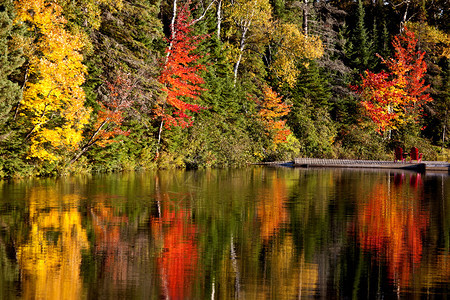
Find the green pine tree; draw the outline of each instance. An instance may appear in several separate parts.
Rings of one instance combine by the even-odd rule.
[[[442,58],[439,64],[441,71],[435,78],[434,82],[433,82],[432,97],[434,101],[430,103],[431,109],[427,111],[426,122],[426,127],[423,133],[427,136],[432,138],[435,144],[445,147],[449,147],[450,143],[448,138],[450,131],[450,59],[446,58]]]
[[[15,15],[14,8],[12,0],[0,0],[0,132],[4,131],[4,127],[6,123],[10,118],[12,114],[11,112],[13,108],[19,101],[21,97],[21,87],[11,78],[17,73],[24,62],[22,45],[20,45],[21,37],[23,33],[22,29],[13,23]]]
[[[446,59],[444,65],[443,75],[443,79],[440,94],[436,101],[439,102],[439,106],[441,107],[440,111],[442,123],[442,147],[449,147],[449,138],[448,138],[450,130],[450,59]]]
[[[330,100],[332,95],[329,89],[327,80],[320,72],[320,68],[312,61],[307,68],[303,67],[302,71],[297,80],[297,83],[290,93],[291,94],[292,108],[288,118],[287,123],[302,146],[302,154],[314,157],[333,157],[332,143],[336,134],[336,130],[330,115]]]
[[[382,0],[378,0],[373,9],[372,10],[373,22],[373,26],[371,34],[372,46],[372,54],[378,54],[385,58],[389,56],[389,47],[390,43],[389,34],[387,27],[387,23],[386,10],[385,6]],[[373,67],[380,66],[380,59],[378,59],[372,55]]]
[[[13,22],[15,15],[15,9],[13,4],[13,0],[0,0],[0,178],[14,176],[29,174],[32,168],[25,163],[25,155],[27,147],[21,134],[23,134],[23,129],[13,122],[16,109],[20,102],[22,95],[22,90],[19,81],[24,79],[24,75],[21,71],[21,67],[25,61],[23,54],[25,28]]]
[[[292,90],[292,95],[294,103],[301,102],[303,99],[307,98],[312,100],[315,106],[329,108],[329,101],[332,95],[329,88],[328,80],[321,74],[320,69],[315,61],[311,61],[307,67],[302,65],[300,74],[298,77],[297,82],[295,86]]]
[[[381,24],[380,23],[381,31],[378,40],[379,41],[378,52],[382,57],[387,57],[390,55],[389,46],[390,39],[389,34],[387,27],[386,21],[383,17]]]
[[[363,70],[369,69],[372,61],[373,55],[371,48],[372,48],[372,42],[370,41],[368,32],[365,25],[365,11],[362,0],[358,0],[358,6],[356,12],[355,19],[356,17],[356,23],[353,30],[350,33],[349,44],[348,42],[346,52],[348,59],[349,65],[357,70],[359,74]]]

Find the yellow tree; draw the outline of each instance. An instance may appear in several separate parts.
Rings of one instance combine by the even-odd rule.
[[[423,51],[427,52],[428,56],[432,56],[436,60],[443,57],[450,59],[450,34],[447,33],[440,30],[434,26],[428,25],[427,23],[407,22],[406,28],[414,33],[418,40],[418,44]]]
[[[274,26],[271,32],[271,39],[273,58],[270,68],[273,73],[281,82],[285,82],[290,86],[294,85],[300,72],[297,66],[299,61],[304,59],[309,60],[320,58],[324,52],[322,43],[318,36],[308,35],[301,30],[297,25],[288,23],[279,23]]]
[[[228,35],[235,37],[239,45],[229,45],[233,52],[234,68],[233,67],[234,81],[236,82],[239,67],[242,61],[244,53],[246,53],[251,43],[262,45],[267,44],[268,39],[265,36],[265,32],[268,32],[272,16],[272,11],[269,0],[231,0],[227,7],[227,19],[231,26]]]
[[[21,115],[32,123],[27,137],[31,142],[29,157],[49,161],[61,161],[63,153],[75,151],[82,138],[82,129],[88,122],[90,111],[84,107],[85,95],[81,86],[85,80],[86,67],[82,63],[83,58],[80,51],[83,46],[80,36],[69,33],[65,28],[66,21],[62,14],[62,8],[53,1],[43,0],[17,0],[15,3],[19,20],[28,23],[34,39],[32,47],[28,54],[28,71],[30,80],[26,84],[21,105]]]
[[[261,53],[265,52],[270,53],[266,60],[271,71],[283,82],[293,85],[299,73],[297,66],[299,61],[303,59],[314,59],[322,56],[323,52],[323,47],[320,38],[304,33],[297,24],[276,22],[272,19],[272,8],[269,0],[230,0],[228,4],[225,8],[226,19],[230,25],[227,35],[230,41],[236,41],[227,45],[231,50],[234,66],[233,70],[234,80],[236,82],[240,65],[246,58],[245,54],[251,50]],[[268,47],[270,51],[264,51]]]

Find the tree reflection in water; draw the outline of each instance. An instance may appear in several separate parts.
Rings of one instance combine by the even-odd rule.
[[[18,240],[17,257],[22,273],[22,295],[24,299],[80,299],[82,294],[82,281],[80,275],[80,267],[82,258],[81,251],[89,246],[85,229],[82,228],[82,217],[78,209],[80,199],[79,195],[69,194],[62,196],[56,192],[54,188],[35,187],[31,189],[29,197],[28,216],[30,231],[28,237]]]
[[[423,237],[428,225],[428,214],[421,208],[420,197],[422,190],[422,183],[421,174],[409,174],[409,185],[407,183],[405,174],[395,174],[394,179],[394,186],[383,182],[374,185],[368,201],[359,206],[358,218],[359,228],[359,237],[362,249],[376,253],[375,260],[385,260],[388,267],[388,277],[396,285],[398,290],[407,288],[411,283],[411,273],[420,266],[423,247]]]
[[[105,274],[116,286],[122,282],[126,281],[128,277],[129,263],[129,257],[131,245],[126,237],[122,239],[120,230],[128,221],[127,216],[119,216],[115,214],[114,209],[106,204],[107,200],[107,195],[97,195],[95,204],[90,210],[90,214],[95,235],[95,239],[94,254],[98,257],[103,259],[101,266],[103,270],[102,274]]]
[[[261,242],[263,243],[264,250],[262,272],[254,276],[247,276],[243,286],[246,287],[244,291],[245,298],[256,299],[289,299],[315,296],[318,286],[319,273],[317,264],[305,260],[304,251],[300,251],[296,248],[293,235],[289,233],[280,234],[280,231],[289,227],[290,221],[289,213],[286,207],[289,196],[289,191],[284,178],[279,177],[277,173],[273,172],[270,177],[269,183],[265,186],[261,187],[257,195],[257,216],[259,221]]]
[[[261,225],[260,234],[263,240],[267,243],[270,238],[275,235],[280,228],[282,226],[287,222],[288,216],[285,205],[285,200],[286,202],[288,192],[284,180],[276,177],[276,173],[273,173],[272,178],[272,185],[269,187],[262,188],[258,195],[259,204],[257,209],[259,221]]]
[[[367,298],[404,296],[447,295],[450,272],[448,216],[450,183],[448,176],[424,175],[412,173],[358,172],[339,170],[302,170],[256,168],[241,170],[208,170],[204,172],[171,172],[117,174],[84,181],[71,180],[27,182],[23,186],[11,184],[0,185],[3,201],[0,205],[0,298],[14,298],[18,294],[24,298],[67,299],[210,299],[285,299],[321,297],[326,298]]]
[[[161,191],[159,184],[159,178],[156,176],[156,197],[158,208],[159,216],[151,219],[152,232],[160,251],[157,259],[161,285],[163,295],[165,299],[185,299],[191,297],[191,290],[197,266],[198,255],[197,234],[197,229],[192,219],[192,209],[184,208],[183,201],[171,200],[168,194]]]

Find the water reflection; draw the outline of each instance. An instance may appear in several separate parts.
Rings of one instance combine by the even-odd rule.
[[[282,299],[305,298],[386,298],[397,297],[448,296],[450,283],[450,176],[440,175],[340,170],[264,168],[255,167],[242,170],[168,171],[149,173],[114,174],[78,179],[24,181],[15,183],[0,182],[0,298],[91,299]]]
[[[107,277],[110,282],[116,286],[120,286],[122,282],[127,282],[129,267],[128,262],[130,251],[129,241],[121,236],[121,228],[126,227],[129,219],[123,215],[118,215],[114,210],[114,208],[108,205],[106,195],[100,195],[95,197],[96,201],[89,211],[95,238],[93,253],[95,257],[99,257],[101,261],[102,274]]]
[[[286,187],[286,183],[281,178],[277,178],[274,172],[271,177],[271,185],[261,188],[258,194],[257,201],[259,201],[258,210],[258,218],[261,224],[261,229],[260,234],[262,239],[267,243],[270,237],[276,234],[283,224],[287,223],[288,216],[285,205],[285,203],[288,197],[288,191]]]
[[[81,251],[89,247],[86,232],[82,225],[82,217],[77,207],[80,201],[80,196],[75,194],[60,195],[52,188],[35,187],[30,190],[27,208],[27,214],[29,230],[26,235],[17,238],[17,258],[21,271],[22,297],[28,299],[32,298],[47,299],[79,299],[82,294],[83,283],[80,275]]]
[[[198,248],[196,240],[197,230],[192,218],[192,210],[185,207],[184,201],[177,199],[171,199],[168,193],[161,190],[159,182],[159,177],[155,177],[156,191],[155,197],[157,201],[158,209],[158,217],[152,218],[151,223],[152,232],[159,249],[157,254],[158,268],[162,293],[165,299],[183,299],[190,298],[192,285],[196,273],[198,253]]]
[[[410,286],[412,271],[419,269],[422,257],[424,237],[429,223],[429,214],[421,207],[422,195],[422,183],[421,174],[409,174],[409,184],[405,185],[406,179],[404,173],[394,174],[394,185],[381,181],[374,185],[366,203],[360,201],[358,211],[359,239],[363,250],[375,252],[374,258],[378,260],[385,260],[388,268],[388,277],[399,291]]]

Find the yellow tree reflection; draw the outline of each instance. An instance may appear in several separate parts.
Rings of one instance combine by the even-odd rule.
[[[295,249],[293,236],[287,235],[282,242],[276,243],[268,258],[270,262],[271,269],[269,278],[276,278],[277,282],[275,284],[267,282],[267,286],[270,292],[271,293],[265,294],[271,296],[267,299],[300,299],[303,297],[311,297],[315,295],[318,287],[319,272],[318,265],[314,263],[310,263],[305,260],[304,253],[298,253]]]
[[[86,231],[82,227],[82,217],[78,209],[80,199],[78,195],[66,195],[61,197],[53,188],[32,188],[29,200],[29,224],[31,228],[28,238],[24,241],[20,241],[17,250],[17,255],[22,274],[23,299],[79,299],[82,294],[82,281],[80,277],[81,250],[88,247]]]
[[[395,181],[395,185],[389,191],[389,185],[385,183],[375,185],[369,197],[368,203],[361,205],[358,213],[359,231],[359,236],[362,249],[377,252],[377,259],[385,259],[388,265],[389,277],[392,281],[396,283],[398,288],[404,288],[410,286],[410,279],[412,271],[418,268],[422,257],[423,241],[422,237],[428,225],[428,217],[420,207],[419,198],[414,192],[420,184],[420,180],[415,173],[410,179],[410,186],[402,187],[403,180]]]
[[[249,261],[237,256],[237,264],[242,272],[246,273],[242,278],[239,286],[236,286],[236,273],[233,266],[233,259],[225,250],[223,259],[219,268],[220,277],[218,283],[219,288],[218,298],[221,299],[284,299],[298,299],[311,298],[315,296],[319,287],[319,267],[317,263],[308,262],[305,258],[303,251],[299,253],[295,248],[293,236],[289,234],[281,238],[275,236],[272,246],[265,259],[263,275],[259,265],[256,270],[249,270],[253,267],[247,263]],[[237,287],[241,289],[237,294]]]

